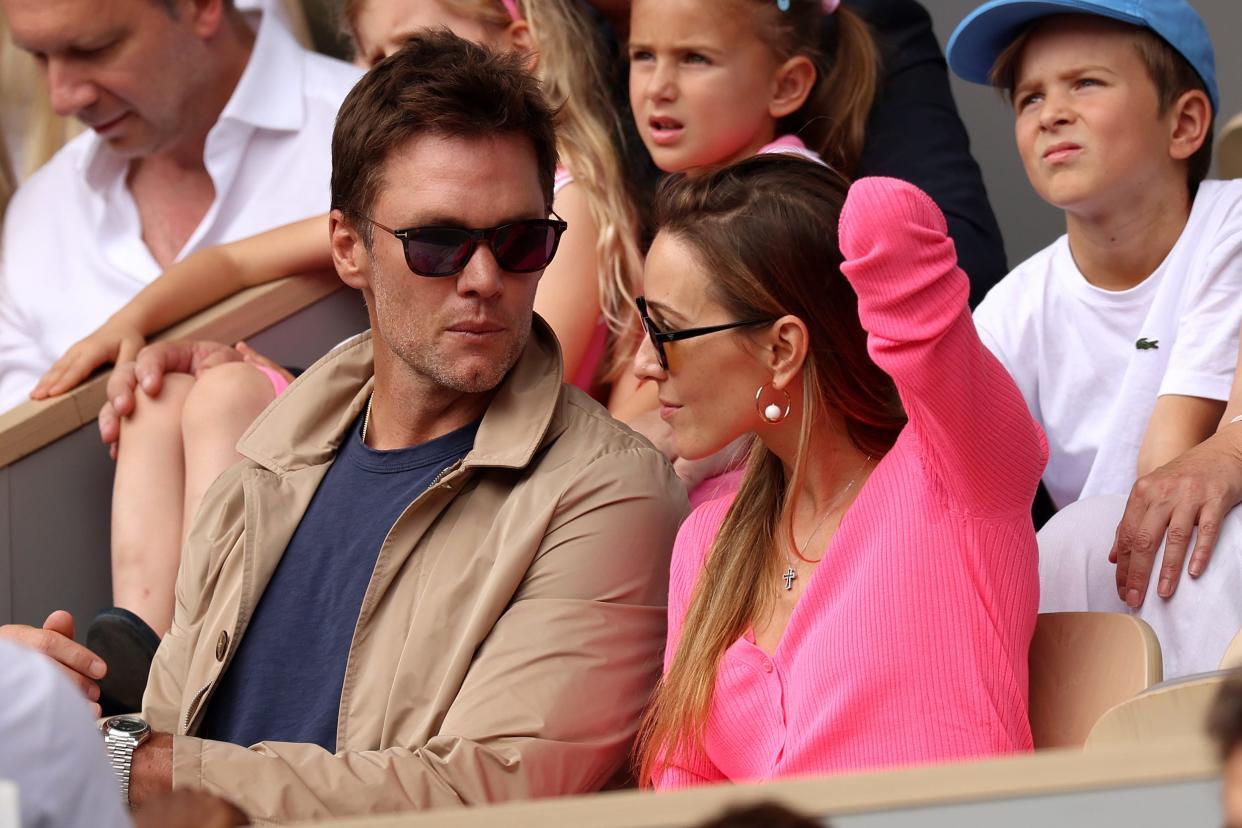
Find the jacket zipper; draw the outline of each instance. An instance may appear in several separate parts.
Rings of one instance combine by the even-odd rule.
[[[190,724],[194,716],[198,709],[200,701],[211,686],[211,682],[209,682],[198,690],[194,696],[188,708],[184,719],[183,728],[183,732],[188,734]]]
[[[462,461],[458,460],[438,473],[428,486],[424,493],[435,488],[447,477],[458,470],[462,466]]]

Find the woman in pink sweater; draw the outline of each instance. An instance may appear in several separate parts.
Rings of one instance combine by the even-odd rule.
[[[1038,604],[1037,554],[1029,507],[1046,460],[1046,444],[1010,377],[978,340],[967,305],[968,286],[937,206],[914,186],[890,179],[863,179],[851,187],[833,171],[800,158],[758,157],[700,178],[673,179],[660,194],[657,237],[648,257],[640,309],[650,337],[635,359],[638,376],[654,381],[680,456],[706,456],[748,432],[755,439],[740,492],[699,506],[683,525],[673,553],[665,673],[639,735],[640,777],[660,789],[727,780],[755,780],[951,760],[1032,749],[1027,714],[1027,653]]]

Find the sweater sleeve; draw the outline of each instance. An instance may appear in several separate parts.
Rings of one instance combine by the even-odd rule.
[[[731,495],[702,504],[694,510],[682,525],[675,541],[670,568],[668,607],[668,626],[663,672],[667,674],[678,647],[690,601],[712,543],[732,500]],[[653,773],[653,786],[658,790],[672,790],[723,781],[727,778],[710,760],[699,745],[681,750],[677,757],[656,768]]]
[[[979,167],[971,153],[968,134],[951,94],[947,67],[926,9],[914,0],[846,0],[846,4],[869,22],[881,52],[883,78],[866,125],[866,138],[856,177],[879,175],[908,180],[929,194],[943,212],[958,253],[959,264],[969,277],[972,307],[1009,272],[1001,232],[989,201]]]
[[[929,197],[913,185],[893,179],[869,178],[857,181],[849,192],[840,221],[840,244],[846,261],[842,269],[858,295],[859,316],[868,334],[868,349],[874,361],[894,379],[929,473],[937,481],[950,507],[979,517],[999,516],[1029,509],[1047,458],[1046,442],[1011,377],[979,340],[967,306],[968,280],[957,265],[954,244],[948,237],[944,217]]]

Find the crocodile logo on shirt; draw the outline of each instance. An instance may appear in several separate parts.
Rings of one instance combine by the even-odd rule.
[[[1159,348],[1158,340],[1150,340],[1144,337],[1137,339],[1135,347],[1139,350],[1151,350]]]

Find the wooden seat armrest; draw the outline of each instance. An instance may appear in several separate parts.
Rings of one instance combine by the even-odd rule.
[[[342,285],[334,272],[323,272],[294,276],[246,289],[208,309],[171,327],[152,339],[204,339],[230,343],[252,336],[340,289]],[[0,415],[0,469],[7,466],[94,420],[104,400],[105,386],[110,366],[106,366],[72,391],[48,400],[27,402]]]

